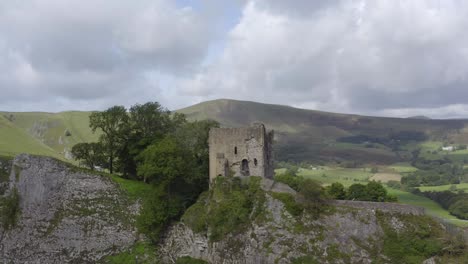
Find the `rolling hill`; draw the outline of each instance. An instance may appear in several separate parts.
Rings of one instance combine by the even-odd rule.
[[[275,152],[279,161],[337,162],[348,162],[390,164],[401,161],[407,161],[415,149],[421,148],[423,153],[429,155],[445,144],[468,144],[468,120],[443,120],[377,117],[341,114],[294,108],[289,106],[266,104],[254,102],[222,99],[197,104],[177,111],[185,114],[191,120],[213,119],[228,127],[244,126],[256,122],[262,122],[270,129],[275,130]],[[88,125],[90,112],[69,111],[57,113],[29,112],[16,113],[10,112],[0,112],[0,155],[14,155],[22,152],[66,158],[73,145],[79,142],[91,142],[97,140],[98,135],[92,133]],[[468,159],[468,151],[448,154],[459,159]]]
[[[340,161],[354,161],[366,163],[383,163],[387,164],[408,159],[414,149],[419,148],[425,142],[438,142],[442,144],[468,144],[468,120],[439,120],[377,117],[340,114],[301,109],[281,105],[265,104],[253,102],[221,99],[202,103],[178,110],[192,120],[211,119],[218,121],[224,126],[239,126],[248,125],[254,122],[262,122],[269,128],[275,130],[275,138],[277,142],[276,152],[278,160],[309,161],[331,160]]]
[[[2,112],[0,115],[0,154],[12,156],[21,153],[27,153],[51,156],[63,159],[69,157],[68,153],[73,145],[79,142],[89,142],[97,140],[97,135],[92,133],[90,128],[88,119],[90,112],[62,112],[58,113],[26,112],[17,113],[9,112]]]

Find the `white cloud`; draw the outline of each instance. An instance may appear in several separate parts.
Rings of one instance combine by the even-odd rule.
[[[468,89],[464,89],[468,84],[468,40],[465,33],[468,22],[468,4],[460,1],[338,1],[324,2],[296,1],[284,1],[266,1],[260,0],[247,2],[240,21],[230,32],[226,48],[221,58],[210,65],[185,85],[189,93],[212,97],[230,97],[304,106],[315,106],[322,110],[371,114],[391,110],[415,108],[438,108],[453,104],[464,104]]]
[[[0,102],[3,106],[10,105],[23,109],[22,105],[39,105],[39,109],[28,110],[64,110],[49,102],[56,100],[70,102],[69,107],[79,106],[81,99],[96,103],[95,109],[110,106],[99,103],[121,104],[129,99],[120,97],[125,94],[130,95],[132,99],[159,100],[161,98],[148,98],[161,88],[146,79],[145,72],[153,71],[176,76],[190,74],[205,57],[211,38],[210,17],[206,17],[189,7],[176,5],[173,1],[165,0],[151,1],[147,0],[134,2],[130,1],[98,0],[94,1],[51,0],[6,1],[0,5],[0,88],[2,92]]]
[[[141,1],[107,0],[85,1],[59,0],[25,0],[0,3],[0,104],[7,110],[65,110],[71,108],[100,109],[115,104],[132,104],[155,99],[172,109],[200,101],[217,98],[229,98],[286,104],[329,111],[406,116],[425,111],[439,117],[459,117],[465,114],[468,80],[468,37],[465,30],[468,26],[468,3],[458,0],[400,0],[396,1],[376,0],[322,0],[316,1],[246,0],[238,1],[241,5],[211,0],[188,1],[186,6],[171,0]],[[240,17],[233,17],[235,7],[240,9]]]

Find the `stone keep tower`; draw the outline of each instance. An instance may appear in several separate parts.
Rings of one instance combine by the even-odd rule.
[[[229,176],[232,174],[239,177],[256,176],[272,179],[274,174],[273,155],[272,157],[273,130],[267,133],[264,124],[256,123],[249,127],[235,128],[214,128],[209,131],[209,164],[210,182],[218,176]]]

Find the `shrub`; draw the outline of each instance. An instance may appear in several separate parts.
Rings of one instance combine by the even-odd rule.
[[[286,173],[278,175],[275,175],[274,180],[279,182],[284,183],[288,185],[293,189],[297,191],[299,191],[299,189],[301,185],[304,180],[304,178],[297,176],[294,174],[286,172]]]
[[[322,186],[317,182],[310,179],[305,179],[301,185],[299,189],[299,194],[298,192],[299,197],[303,202],[305,207],[308,211],[312,212],[317,215],[324,209],[325,196],[325,192]]]
[[[247,182],[242,183],[239,177],[235,177],[231,178],[227,177],[217,177],[209,192],[200,196],[197,202],[185,212],[181,220],[190,227],[195,232],[204,232],[209,230],[210,235],[209,237],[210,241],[219,241],[229,234],[243,231],[250,225],[252,221],[260,220],[265,217],[264,213],[265,193],[260,187],[261,178],[257,177],[249,177]]]
[[[271,196],[276,199],[281,201],[284,205],[286,210],[292,215],[296,217],[299,216],[303,213],[304,208],[301,204],[297,203],[293,195],[292,195],[288,193],[271,193]]]
[[[393,180],[391,180],[387,182],[387,186],[394,189],[401,189],[401,183],[397,181]]]
[[[346,198],[346,193],[343,184],[336,182],[337,183],[333,183],[328,187],[327,188],[327,193],[334,199],[342,200]]]
[[[20,197],[16,188],[14,188],[9,196],[4,197],[0,199],[0,222],[4,229],[8,230],[14,227],[17,223],[18,219],[20,215],[20,207],[19,200],[20,202]]]

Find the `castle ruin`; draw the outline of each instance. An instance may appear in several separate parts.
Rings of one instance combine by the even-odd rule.
[[[240,177],[257,176],[272,179],[274,174],[273,156],[272,155],[273,131],[266,132],[264,124],[256,123],[249,127],[235,128],[214,128],[209,131],[209,165],[210,183],[218,176],[233,176]]]

